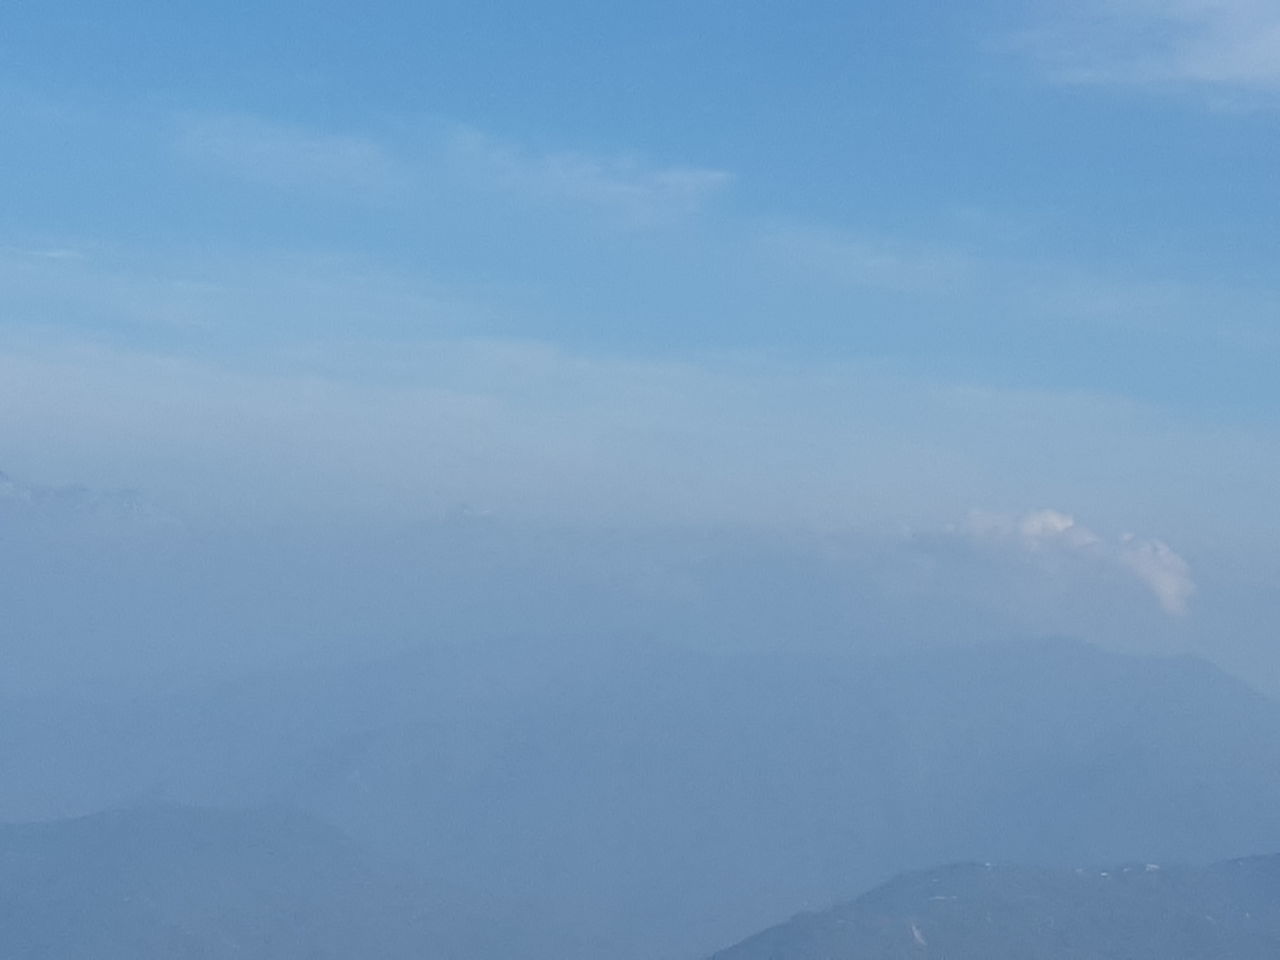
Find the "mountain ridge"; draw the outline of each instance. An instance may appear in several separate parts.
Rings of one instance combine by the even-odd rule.
[[[710,956],[709,960],[1078,960],[1264,960],[1280,955],[1280,858],[1279,854],[1235,859],[1203,867],[1138,863],[1105,869],[1057,869],[986,863],[963,863],[900,875],[854,899],[821,911],[803,913]]]

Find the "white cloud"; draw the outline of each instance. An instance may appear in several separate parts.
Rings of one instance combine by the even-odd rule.
[[[1188,563],[1163,541],[1156,539],[1142,539],[1130,534],[1109,540],[1077,522],[1074,517],[1054,509],[1046,509],[1019,516],[995,513],[975,512],[957,529],[961,534],[982,542],[1011,544],[1030,553],[1059,552],[1080,556],[1101,567],[1136,578],[1155,596],[1163,610],[1171,616],[1184,616],[1188,611],[1188,604],[1196,589]]]
[[[1280,93],[1280,5],[1271,0],[1090,0],[1055,11],[1046,25],[1022,38],[1058,79],[1071,82],[1194,86],[1226,90]]]
[[[1154,592],[1164,609],[1171,614],[1182,615],[1187,612],[1188,602],[1196,590],[1188,563],[1161,540],[1139,540],[1128,534],[1123,540],[1119,550],[1119,559],[1127,566]]]
[[[650,166],[630,157],[604,158],[576,152],[535,152],[498,140],[474,130],[463,130],[452,136],[449,146],[458,163],[480,179],[500,188],[559,203],[567,202],[590,207],[633,226],[647,226],[679,219],[695,214],[713,197],[725,189],[733,178],[727,172],[690,166]]]

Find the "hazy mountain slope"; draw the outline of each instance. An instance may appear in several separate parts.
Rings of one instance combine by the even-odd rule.
[[[643,658],[546,691],[516,715],[482,714],[383,727],[330,756],[298,787],[298,798],[376,844],[410,851],[472,884],[495,883],[509,896],[537,896],[557,911],[574,910],[600,927],[611,957],[679,957],[745,932],[760,919],[835,900],[903,869],[972,857],[1056,863],[1107,862],[1144,857],[1203,860],[1280,847],[1280,714],[1275,705],[1199,662],[1133,660],[1070,644],[951,652],[883,660],[775,656]]]
[[[1268,960],[1280,955],[1280,856],[1226,862],[1207,869],[1137,865],[1106,870],[1055,871],[991,865],[961,865],[901,877],[851,902],[820,913],[804,914],[715,955],[714,960],[922,960],[933,957],[955,960]]]
[[[9,960],[348,960],[419,960],[423,957],[492,960],[514,956],[536,939],[404,872],[376,862],[328,827],[279,811],[232,813],[173,808],[149,808],[72,820],[0,828],[0,955]]]
[[[710,653],[659,647],[512,645],[441,647],[357,668],[266,677],[186,695],[61,713],[61,722],[0,725],[0,757],[17,776],[0,793],[64,809],[148,795],[187,802],[284,802],[306,808],[386,854],[413,858],[432,876],[531,906],[539,917],[587,939],[586,960],[680,960],[705,953],[802,908],[834,902],[904,870],[969,858],[1067,865],[1155,858],[1202,862],[1280,847],[1280,707],[1200,661],[1123,657],[1071,642],[920,651],[893,657]]]

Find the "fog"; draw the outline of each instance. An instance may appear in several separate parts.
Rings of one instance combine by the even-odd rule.
[[[221,508],[183,514],[138,494],[6,479],[4,489],[6,650],[3,818],[17,823],[174,804],[257,810],[268,804],[326,820],[385,858],[459,890],[469,909],[514,923],[508,939],[475,955],[697,957],[805,906],[820,906],[908,868],[973,857],[1064,863],[1147,857],[1214,859],[1280,843],[1268,757],[1280,707],[1210,666],[1228,598],[1162,539],[1098,531],[1060,511],[973,512],[931,529],[667,520],[630,515],[517,517],[463,506],[391,522],[387,513],[291,511],[232,522]]]
[[[8,619],[9,685],[14,689],[71,682],[129,683],[192,680],[274,665],[373,659],[427,642],[516,641],[537,645],[658,641],[705,650],[789,650],[830,653],[905,650],[1020,637],[1073,636],[1121,650],[1174,653],[1211,651],[1211,639],[1190,611],[1200,600],[1189,564],[1161,541],[1117,536],[1110,542],[1063,514],[1045,510],[1017,518],[977,513],[935,531],[783,530],[766,526],[520,521],[460,508],[442,517],[390,523],[285,522],[261,527],[180,520],[133,494],[98,494],[85,489],[40,488],[8,479],[3,505],[7,544],[3,596]]]

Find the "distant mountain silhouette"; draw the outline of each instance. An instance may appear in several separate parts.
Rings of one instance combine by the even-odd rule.
[[[422,960],[504,960],[537,941],[528,930],[517,930],[405,872],[374,861],[330,828],[281,810],[238,813],[159,807],[96,815],[76,820],[0,828],[0,956],[7,960]]]
[[[983,864],[955,866],[903,876],[849,903],[818,913],[804,914],[715,955],[712,960],[1070,960],[1273,960],[1280,955],[1280,855],[1226,862],[1204,869],[1138,864],[1106,870],[1047,870]]]
[[[1144,858],[1204,862],[1280,847],[1280,707],[1199,660],[1121,657],[1074,643],[1048,643],[937,651],[887,658],[649,653],[599,669],[572,662],[537,690],[462,711],[436,698],[414,721],[386,723],[324,756],[295,787],[294,799],[380,848],[406,850],[477,887],[496,882],[507,897],[543,897],[549,912],[599,927],[600,954],[615,960],[674,960],[702,954],[769,919],[851,895],[887,876],[933,863],[972,859],[1069,865]]]
[[[407,656],[337,671],[319,668],[79,711],[60,703],[47,722],[27,703],[6,723],[0,703],[0,757],[10,775],[1,796],[18,817],[126,804],[142,795],[182,803],[248,806],[273,802],[308,811],[384,857],[411,859],[424,874],[513,904],[586,944],[579,953],[524,951],[527,960],[684,960],[704,955],[801,909],[837,902],[903,871],[971,859],[1059,866],[1139,860],[1204,863],[1280,848],[1280,705],[1200,660],[1120,656],[1070,641],[911,651],[895,656],[720,652],[601,643],[593,647],[546,644],[437,645]]]

